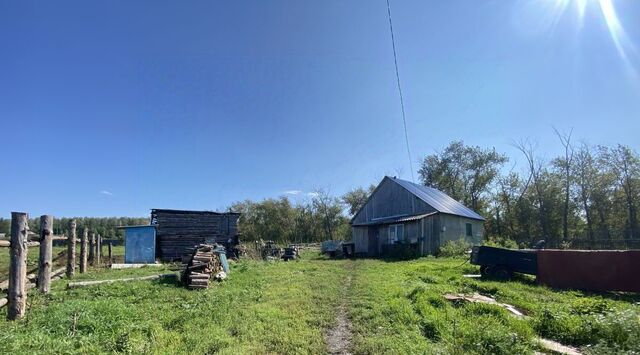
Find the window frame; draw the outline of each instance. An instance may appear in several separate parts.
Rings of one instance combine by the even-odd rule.
[[[465,227],[466,229],[466,233],[464,234],[468,237],[473,237],[473,224],[471,223],[466,223]]]
[[[398,242],[400,242],[404,240],[404,224],[391,224],[390,226],[389,224],[388,235],[388,240],[387,240],[389,244],[394,244]],[[401,231],[400,235],[399,237],[398,231]],[[392,233],[393,230],[393,234]]]

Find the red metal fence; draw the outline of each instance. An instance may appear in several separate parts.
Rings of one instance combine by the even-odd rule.
[[[546,249],[538,251],[537,257],[538,271],[537,279],[541,283],[550,287],[602,291],[617,291],[640,292],[640,250],[613,251],[561,250]]]

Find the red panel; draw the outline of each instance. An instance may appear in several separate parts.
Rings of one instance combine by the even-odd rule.
[[[626,251],[588,251],[566,250],[540,250],[537,254],[538,271],[537,278],[540,283],[551,287],[599,291],[617,291],[640,292],[640,250]]]

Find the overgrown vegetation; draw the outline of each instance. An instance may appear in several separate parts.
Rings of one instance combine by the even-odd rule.
[[[463,239],[459,240],[454,240],[445,242],[439,249],[437,253],[439,257],[461,257],[466,256],[471,247],[472,246]]]
[[[353,335],[351,350],[358,354],[436,353],[449,354],[522,354],[540,350],[535,339],[541,336],[579,347],[589,353],[598,354],[639,352],[640,348],[639,296],[608,294],[597,295],[574,291],[556,291],[536,285],[530,278],[524,277],[511,282],[486,281],[462,277],[468,273],[477,273],[477,269],[454,258],[421,258],[409,261],[377,260],[330,260],[307,251],[298,262],[267,262],[247,260],[232,264],[232,270],[227,281],[203,291],[186,290],[172,281],[145,281],[122,284],[103,285],[82,289],[64,290],[64,281],[55,281],[51,295],[31,295],[26,319],[14,322],[0,321],[0,342],[5,353],[97,353],[101,352],[144,353],[322,353],[327,352],[322,334],[334,324],[338,304],[344,302],[350,319]],[[497,306],[481,304],[453,304],[443,298],[446,293],[475,293],[480,293],[514,305],[525,312],[529,318],[519,319]],[[78,276],[78,280],[115,278],[167,272],[174,267],[169,265],[162,268],[96,271]]]
[[[229,209],[235,212],[241,212],[240,228],[242,232],[244,241],[265,240],[272,240],[279,243],[294,242],[319,242],[325,240],[343,240],[350,239],[351,231],[348,218],[343,214],[344,207],[340,200],[323,191],[317,191],[311,200],[296,204],[291,203],[285,196],[278,199],[267,199],[259,202],[247,201],[235,203]]]
[[[624,296],[612,294],[595,295],[574,291],[556,291],[536,285],[529,277],[510,282],[502,282],[465,278],[462,274],[477,273],[477,268],[470,265],[461,266],[459,259],[427,257],[411,261],[395,262],[382,262],[374,260],[358,260],[354,262],[352,288],[349,295],[351,313],[355,330],[355,352],[367,354],[426,353],[461,354],[511,354],[532,353],[538,349],[536,338],[543,337],[579,347],[586,352],[596,354],[640,352],[640,310],[635,302],[640,301],[640,296]],[[447,293],[471,293],[475,292],[493,297],[502,302],[514,305],[525,312],[529,318],[519,319],[498,306],[466,303],[462,304],[449,303],[442,296]]]

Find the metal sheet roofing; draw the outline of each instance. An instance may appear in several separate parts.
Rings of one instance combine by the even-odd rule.
[[[434,188],[420,185],[404,180],[396,178],[389,178],[399,184],[420,199],[431,206],[439,212],[454,215],[480,220],[485,220],[482,216],[446,194]]]
[[[407,215],[395,216],[379,218],[372,219],[371,221],[352,225],[356,226],[374,225],[383,224],[391,224],[396,223],[413,221],[421,219],[428,216],[436,214],[438,212],[434,212],[430,213],[415,215]]]

